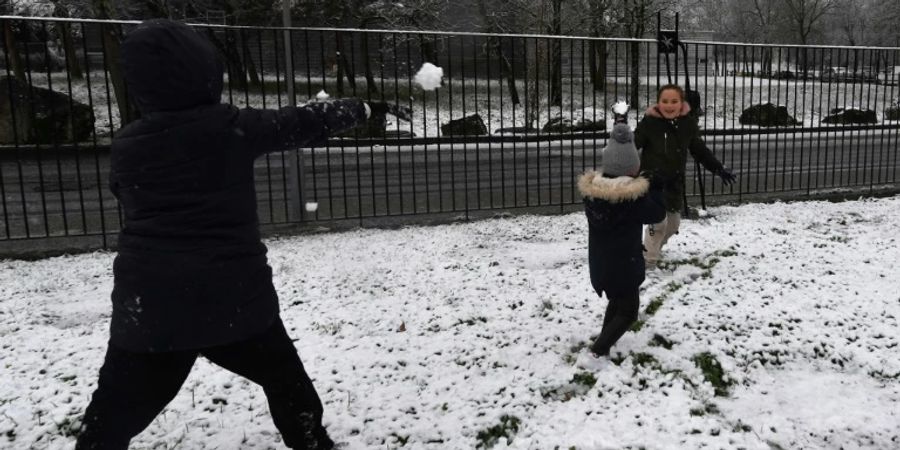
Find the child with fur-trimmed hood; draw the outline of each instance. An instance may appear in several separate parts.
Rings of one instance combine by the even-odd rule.
[[[661,190],[648,179],[638,175],[640,168],[640,158],[634,144],[634,135],[626,121],[627,105],[617,105],[616,121],[607,147],[602,152],[602,171],[589,171],[579,179],[578,186],[583,196],[589,228],[589,262],[591,283],[599,297],[605,293],[609,301],[600,334],[587,352],[579,358],[579,365],[588,368],[601,362],[596,358],[609,355],[610,349],[637,319],[639,307],[639,287],[646,276],[642,242],[642,225],[661,221],[666,216]]]

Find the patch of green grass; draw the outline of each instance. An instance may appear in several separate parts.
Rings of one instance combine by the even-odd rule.
[[[666,298],[663,294],[654,298],[648,305],[645,311],[647,315],[654,315],[659,309],[663,304]]]
[[[596,384],[597,380],[593,374],[589,372],[580,372],[573,375],[571,383],[583,385],[587,387],[592,387]]]
[[[884,372],[880,369],[874,370],[867,373],[872,377],[883,381],[894,380],[900,380],[900,372],[892,374]]]
[[[726,375],[721,365],[713,354],[706,352],[695,355],[692,360],[702,372],[705,380],[712,385],[716,396],[728,396],[728,389],[735,383],[731,380],[726,380]]]
[[[638,320],[633,323],[629,329],[629,330],[633,332],[637,332],[641,330],[645,323],[643,320]]]
[[[668,350],[672,348],[674,344],[673,342],[658,334],[655,334],[649,343],[650,346],[662,347]]]
[[[730,249],[723,250],[719,250],[714,252],[713,255],[723,257],[730,257],[738,255],[737,251],[732,247],[728,248]]]
[[[463,320],[462,319],[455,323],[454,326],[458,326],[464,324],[470,326],[474,326],[477,322],[486,323],[488,319],[482,316],[477,316],[479,317],[475,317]]]
[[[636,367],[645,367],[657,369],[661,369],[661,366],[657,359],[652,355],[648,353],[641,353],[632,353],[632,365]]]
[[[410,438],[410,435],[405,435],[407,436],[400,435],[395,432],[394,432],[390,434],[390,437],[394,438],[396,444],[397,444],[401,447],[405,446],[408,442]]]
[[[666,291],[670,293],[674,293],[675,292],[682,287],[682,284],[675,282],[669,282],[665,287]]]
[[[518,432],[521,421],[518,417],[507,415],[500,416],[500,424],[492,426],[484,430],[478,432],[476,438],[476,448],[491,448],[498,443],[500,438],[506,438],[507,442],[511,442],[516,433]]]

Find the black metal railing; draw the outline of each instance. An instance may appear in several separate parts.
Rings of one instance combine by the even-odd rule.
[[[574,182],[580,173],[596,166],[607,137],[610,106],[619,99],[633,104],[632,121],[654,102],[658,87],[671,81],[698,91],[703,112],[699,119],[707,144],[740,178],[729,188],[706,172],[696,179],[690,166],[688,194],[697,197],[701,180],[708,196],[740,200],[749,195],[792,193],[806,195],[833,189],[873,190],[897,185],[898,79],[898,48],[786,46],[686,41],[684,52],[665,57],[658,54],[655,40],[468,33],[248,27],[195,25],[215,43],[226,63],[224,101],[240,107],[273,108],[314,100],[321,90],[333,97],[356,97],[393,102],[413,109],[411,122],[388,116],[329,141],[326,147],[266,155],[257,164],[259,215],[262,224],[371,219],[424,214],[469,214],[474,211],[522,208],[564,208],[581,202]],[[126,101],[127,91],[117,65],[119,39],[135,22],[0,17],[3,32],[0,77],[0,193],[3,222],[0,241],[65,236],[105,236],[117,232],[123,220],[120,208],[106,187],[110,139],[137,113]],[[413,79],[425,61],[443,68],[443,84],[434,91],[425,91]]]

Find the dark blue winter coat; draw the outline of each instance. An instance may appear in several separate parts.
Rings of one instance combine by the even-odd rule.
[[[122,45],[122,62],[130,98],[137,104],[142,116],[119,131],[112,141],[110,187],[124,211],[124,225],[120,234],[114,268],[115,283],[112,296],[111,344],[135,351],[166,351],[213,346],[239,341],[265,330],[278,315],[279,307],[258,225],[253,161],[264,153],[320,144],[332,133],[348,129],[365,122],[365,106],[358,100],[343,100],[275,110],[239,109],[219,102],[223,86],[223,65],[210,41],[185,25],[165,20],[146,21],[129,34]]]
[[[651,189],[648,180],[642,177],[626,177],[608,178],[597,172],[588,172],[579,179],[578,186],[584,200],[589,227],[589,261],[591,281],[598,295],[605,291],[608,296],[624,296],[636,291],[645,278],[645,267],[642,242],[642,225],[661,222],[666,216],[662,190]]]

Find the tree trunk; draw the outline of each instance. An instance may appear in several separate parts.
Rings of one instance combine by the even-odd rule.
[[[105,69],[109,72],[113,86],[120,115],[120,122],[123,126],[139,118],[139,112],[133,103],[128,99],[126,83],[120,65],[120,45],[122,34],[121,25],[103,23],[100,28],[102,39]],[[109,0],[92,0],[92,4],[99,19],[111,19],[111,8]]]
[[[423,59],[423,62],[429,62],[433,64],[437,62],[437,56],[435,46],[433,40],[430,38],[422,36],[424,37],[420,37],[420,46]]]
[[[344,96],[344,91],[343,78],[346,77],[351,88],[355,93],[356,87],[355,78],[355,74],[347,58],[344,50],[343,33],[337,31],[336,36],[336,48],[338,69],[337,78],[337,91],[339,96]]]
[[[720,73],[719,50],[717,45],[713,46],[714,68],[714,75],[717,76],[724,75],[724,73]]]
[[[105,23],[101,25],[101,30],[104,48],[104,63],[110,75],[116,98],[117,105],[120,115],[121,127],[139,118],[140,114],[128,97],[126,84],[123,73],[120,66],[120,40],[122,35],[120,25],[116,24],[107,24]]]
[[[231,33],[226,30],[225,40],[224,44],[214,33],[212,28],[207,28],[207,36],[210,40],[223,56],[226,63],[228,74],[228,81],[229,89],[236,88],[240,90],[247,90],[247,85],[244,69],[237,51],[234,38]]]
[[[239,36],[241,43],[244,65],[249,75],[249,79],[253,86],[260,87],[261,83],[260,78],[251,54],[248,41],[245,34],[242,30]]]
[[[12,25],[9,20],[3,20],[3,28],[5,48],[9,65],[12,70],[13,76],[23,81],[26,80],[26,76],[22,60],[14,39]]]
[[[562,106],[562,70],[561,43],[559,39],[550,39],[550,63],[551,67],[550,82],[550,91],[551,105],[556,106]],[[553,10],[551,22],[550,34],[557,36],[561,35],[561,0],[553,0]]]
[[[630,104],[632,108],[640,110],[639,96],[640,86],[640,42],[632,42],[630,56],[631,62],[630,66],[631,70],[631,83]]]
[[[543,71],[540,69],[546,63],[547,57],[546,45],[539,40],[535,40],[533,59],[531,63],[527,64],[525,77],[531,81],[526,93],[527,97],[525,108],[525,126],[533,128],[540,118],[541,102],[541,84]],[[527,43],[526,45],[526,61],[530,60],[527,52]]]
[[[497,38],[489,37],[487,45],[490,53],[495,54],[499,57],[501,64],[501,76],[506,78],[511,100],[513,105],[520,105],[519,93],[515,81],[515,75],[510,62],[505,53],[501,43]],[[487,25],[487,32],[494,33],[497,31],[494,22],[488,19],[487,8],[484,0],[478,0],[478,9],[482,18]]]
[[[369,54],[369,34],[363,34],[363,53],[365,56],[365,61],[364,68],[366,83],[366,91],[368,96],[376,96],[379,94],[379,90],[375,80],[371,65]],[[383,49],[379,48],[379,52],[383,52]]]
[[[608,50],[606,41],[592,41],[590,45],[589,54],[589,61],[591,81],[595,91],[601,92],[606,89],[607,67]]]
[[[66,23],[58,23],[59,28],[58,32],[62,41],[66,59],[67,69],[73,79],[80,80],[84,78],[83,72],[80,65],[75,48],[74,40],[72,33],[70,24]]]
[[[512,66],[501,45],[497,43],[496,50],[500,58],[503,75],[506,78],[512,104],[517,105],[521,104],[519,93],[516,85],[514,72]]]
[[[77,56],[71,25],[66,22],[61,22],[57,24],[57,33],[63,45],[63,49],[65,53],[67,71],[73,79],[80,80],[84,78]],[[70,15],[67,8],[58,1],[55,1],[54,15],[57,17],[68,18]]]
[[[591,41],[589,47],[589,75],[594,91],[601,92],[606,89],[607,65],[608,52],[606,41]],[[606,5],[602,2],[594,0],[591,4],[591,31],[590,35],[593,37],[603,37],[602,17],[605,13]]]

